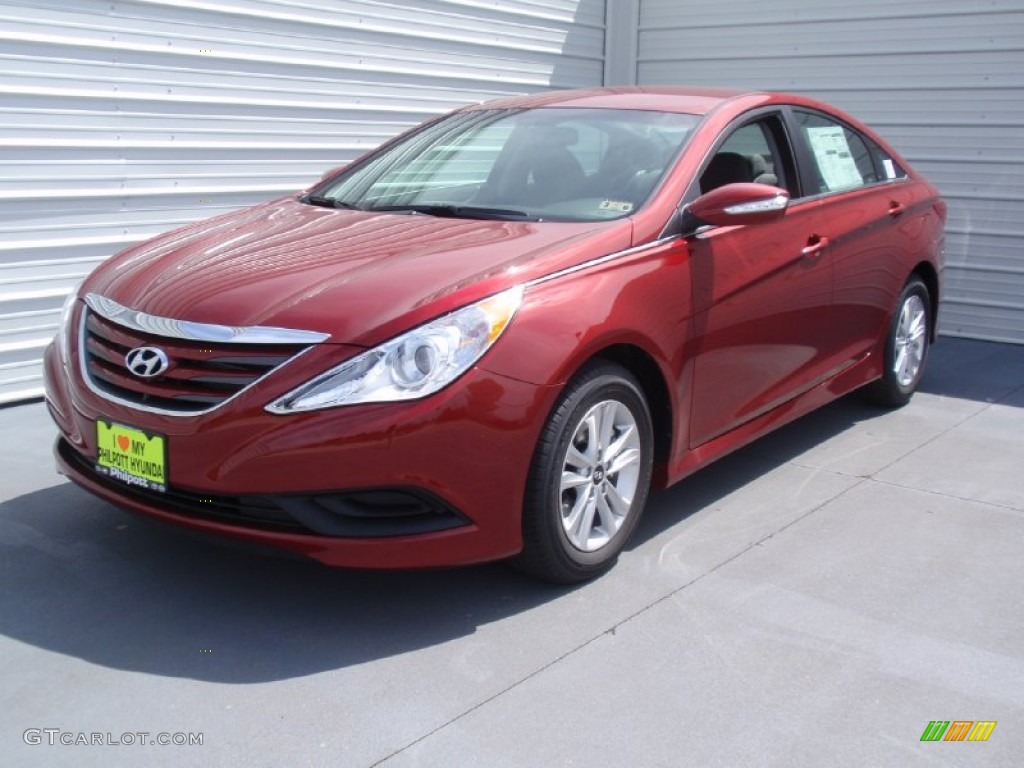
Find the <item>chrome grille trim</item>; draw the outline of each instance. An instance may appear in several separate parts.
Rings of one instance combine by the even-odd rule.
[[[112,322],[138,332],[191,341],[239,344],[313,344],[328,340],[329,334],[303,330],[263,326],[238,327],[186,321],[152,315],[128,308],[115,301],[94,293],[89,293],[84,298],[85,303],[99,315]]]
[[[246,392],[272,373],[295,361],[313,348],[312,339],[325,340],[329,335],[312,332],[262,327],[236,328],[190,323],[181,323],[172,319],[156,317],[125,308],[118,303],[90,293],[85,299],[77,324],[78,360],[80,374],[85,384],[92,393],[110,402],[140,411],[175,417],[192,417],[205,415],[228,404]],[[93,314],[113,325],[132,331],[166,338],[168,343],[220,343],[229,363],[232,347],[275,344],[295,348],[293,353],[281,363],[262,372],[251,381],[221,400],[205,407],[167,408],[127,398],[108,390],[94,378],[90,370],[90,362],[94,356],[89,352],[88,341],[90,336],[89,317]],[[205,329],[226,329],[233,332],[230,339],[188,335],[173,332],[182,330],[182,325],[189,332]],[[167,322],[166,326],[145,327],[146,318]],[[115,312],[115,317],[107,317],[104,310],[112,306],[116,311],[118,307],[128,314]],[[140,391],[140,399],[151,395]],[[172,333],[161,333],[165,328],[170,329]],[[143,325],[133,324],[141,318]],[[285,332],[279,336],[272,335],[280,331]],[[160,344],[158,338],[151,343]],[[89,301],[98,298],[102,301]]]

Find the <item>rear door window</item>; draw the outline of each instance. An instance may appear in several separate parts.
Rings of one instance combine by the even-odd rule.
[[[876,154],[869,149],[868,140],[848,127],[819,113],[796,110],[795,115],[813,162],[810,193],[827,193],[854,189],[884,180],[887,168],[883,169],[876,165]],[[891,178],[896,178],[896,169],[894,165]]]

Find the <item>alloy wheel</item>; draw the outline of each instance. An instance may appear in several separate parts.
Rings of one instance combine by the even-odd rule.
[[[561,523],[569,541],[575,548],[585,552],[593,552],[605,546],[621,527],[629,514],[639,483],[642,453],[637,422],[628,407],[617,400],[604,400],[592,406],[578,423],[569,442],[563,464],[560,485]]]
[[[901,308],[894,341],[893,371],[900,386],[907,387],[914,381],[922,366],[926,347],[927,315],[923,301],[918,294],[909,295]]]

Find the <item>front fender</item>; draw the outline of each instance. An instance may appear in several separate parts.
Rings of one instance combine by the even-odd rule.
[[[529,284],[520,310],[504,336],[478,366],[507,377],[549,387],[557,393],[585,363],[611,348],[631,347],[642,351],[656,366],[669,399],[668,406],[677,423],[671,425],[673,456],[685,443],[680,426],[682,416],[689,413],[689,381],[692,374],[688,344],[692,328],[692,308],[688,249],[675,240],[641,249]]]

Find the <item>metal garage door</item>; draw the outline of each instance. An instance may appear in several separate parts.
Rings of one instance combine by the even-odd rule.
[[[604,0],[397,0],[345,0],[330,4],[308,0],[31,0],[0,5],[0,403],[39,395],[41,350],[54,333],[62,300],[74,284],[105,258],[131,243],[185,223],[304,187],[323,172],[428,116],[471,101],[550,88],[600,85],[603,71]]]
[[[902,2],[829,0],[727,0],[718,4],[694,0],[641,0],[637,71],[639,83],[714,84],[801,92],[823,98],[851,111],[891,140],[917,168],[939,185],[950,204],[948,264],[942,326],[943,333],[1024,343],[1024,2],[1020,0],[906,0]]]

